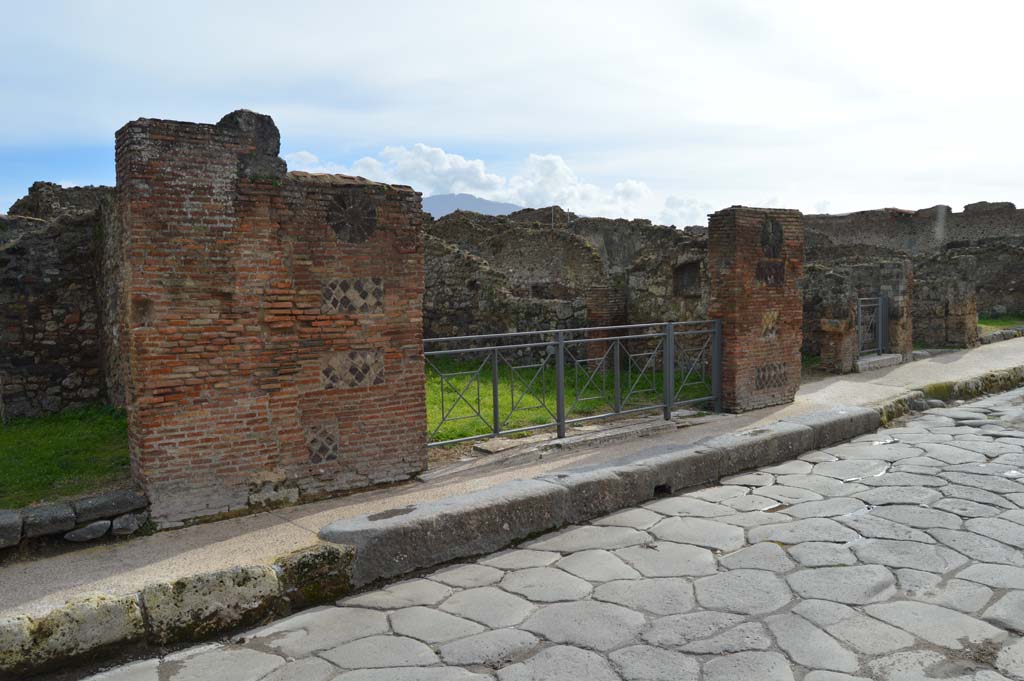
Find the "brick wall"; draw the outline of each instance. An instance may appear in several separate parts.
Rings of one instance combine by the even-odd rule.
[[[162,524],[285,501],[296,501],[407,478],[426,467],[421,303],[424,277],[419,195],[409,188],[372,183],[360,178],[286,173],[276,127],[269,117],[240,110],[211,125],[141,119],[125,125],[116,135],[118,233],[126,264],[120,292],[120,338],[129,361],[127,397],[134,472],[151,496],[153,516]]]
[[[708,233],[708,268],[710,284],[709,317],[722,320],[723,350],[723,407],[729,411],[738,412],[791,402],[800,384],[802,301],[799,285],[803,268],[803,235],[802,214],[793,210],[734,207],[710,215]]]

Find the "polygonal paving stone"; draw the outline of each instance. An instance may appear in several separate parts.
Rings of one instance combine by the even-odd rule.
[[[690,642],[680,645],[679,649],[687,653],[719,655],[754,650],[766,650],[771,647],[772,641],[764,626],[758,622],[747,622],[738,625],[709,638]]]
[[[959,529],[962,523],[959,516],[939,510],[909,505],[890,505],[871,510],[872,515],[915,528],[923,529],[934,528]]]
[[[1012,591],[1007,593],[985,610],[982,616],[985,620],[1005,629],[1009,629],[1018,632],[1024,632],[1024,591]]]
[[[985,517],[994,517],[1005,511],[1002,509],[985,504],[981,504],[970,500],[947,497],[934,502],[933,507],[937,509],[946,511],[966,518]]]
[[[669,615],[683,613],[693,609],[695,602],[692,586],[688,580],[677,578],[653,578],[651,579],[614,581],[603,584],[596,588],[592,596],[596,600],[611,602],[635,610],[648,612],[658,615]]]
[[[498,553],[480,562],[480,564],[503,570],[512,570],[547,566],[557,561],[560,557],[559,552],[537,551],[525,549],[516,549]]]
[[[858,562],[856,558],[845,545],[833,543],[819,542],[807,542],[792,546],[788,549],[790,554],[803,567],[814,567],[848,565],[852,565]]]
[[[629,527],[640,530],[644,530],[652,526],[664,518],[659,514],[644,508],[632,508],[608,515],[593,521],[592,524],[600,526],[610,526]]]
[[[996,661],[996,667],[1001,671],[1015,679],[1024,679],[1024,639],[1020,639],[1014,643],[1003,647],[998,654]]]
[[[779,609],[791,601],[792,595],[785,581],[772,573],[760,570],[741,569],[699,579],[695,583],[695,590],[698,602],[704,607],[710,609],[743,614],[763,614]]]
[[[394,611],[390,616],[391,625],[396,634],[413,638],[429,643],[440,643],[484,632],[484,627],[474,622],[440,611],[420,606]]]
[[[738,549],[745,544],[744,532],[737,527],[710,520],[699,518],[691,518],[673,517],[662,521],[653,527],[649,532],[660,539],[727,551]]]
[[[838,458],[822,451],[809,451],[797,457],[799,460],[814,463],[819,463],[838,460]]]
[[[797,475],[808,474],[812,471],[813,465],[807,462],[799,460],[790,460],[779,464],[761,467],[758,471],[778,475]]]
[[[555,566],[589,582],[603,582],[615,580],[635,579],[641,577],[639,573],[612,553],[602,550],[591,550],[574,553],[560,560]]]
[[[441,604],[440,608],[444,611],[482,623],[489,627],[496,628],[517,625],[536,609],[530,602],[514,595],[493,587],[481,587],[458,592]]]
[[[698,576],[714,574],[717,570],[713,554],[707,549],[694,546],[678,544],[671,542],[655,542],[649,545],[632,547],[618,550],[615,554],[646,577],[665,577]]]
[[[942,498],[942,493],[935,489],[924,487],[905,487],[894,486],[890,487],[876,487],[856,494],[855,497],[872,506],[879,506],[895,504],[909,504],[928,505]]]
[[[1022,448],[1004,439],[997,441],[980,441],[976,440],[968,441],[957,439],[958,445],[966,450],[984,455],[990,457],[996,457],[1004,455],[1020,454]]]
[[[535,602],[549,602],[578,600],[589,595],[592,590],[590,583],[561,570],[550,567],[531,568],[507,573],[499,585],[502,589],[515,593]]]
[[[344,669],[360,669],[390,667],[428,666],[439,661],[434,652],[422,642],[410,638],[386,636],[372,636],[347,643],[319,654],[324,658]]]
[[[719,503],[725,500],[748,494],[749,490],[746,486],[723,484],[721,485],[713,486],[687,493],[685,496],[699,499],[711,502]]]
[[[860,605],[887,600],[895,594],[895,579],[890,571],[879,565],[818,568],[803,570],[788,576],[787,580],[792,589],[803,598],[828,600],[847,604]]]
[[[1018,507],[1012,502],[1012,495],[1008,495],[1006,499],[1001,495],[974,487],[950,484],[944,487],[940,490],[944,496],[965,499],[1006,509],[1013,509]]]
[[[642,544],[650,541],[650,537],[644,532],[626,527],[604,526],[583,526],[574,527],[542,537],[525,545],[528,549],[568,553],[590,549],[611,549]]]
[[[864,510],[866,506],[861,500],[847,497],[836,497],[828,499],[798,504],[787,509],[787,514],[800,519],[815,517],[824,518],[845,515]]]
[[[279,656],[244,648],[230,648],[218,646],[212,650],[184,659],[177,668],[172,678],[182,681],[196,681],[215,678],[219,681],[252,681],[266,675],[285,664],[286,660]]]
[[[938,460],[948,465],[954,465],[966,463],[983,462],[988,459],[982,454],[970,451],[960,447],[951,446],[946,444],[924,444],[920,446],[927,456]]]
[[[825,601],[812,600],[803,602],[793,609],[794,612],[822,627],[829,634],[858,652],[869,655],[877,655],[889,653],[915,644],[915,638],[906,632],[869,617],[847,606]]]
[[[981,475],[972,473],[956,472],[943,472],[938,476],[952,483],[958,485],[973,487],[998,494],[1004,494],[1024,491],[1024,487],[1015,481],[992,475]]]
[[[990,462],[983,463],[975,463],[955,465],[946,467],[945,471],[980,475],[1013,480],[1020,478],[1022,474],[1017,466],[1013,465],[1003,465]]]
[[[555,643],[565,643],[603,651],[617,648],[635,639],[643,628],[646,621],[642,614],[618,605],[590,600],[570,603],[559,603],[543,607],[523,622],[520,628],[537,634]]]
[[[774,499],[785,504],[796,504],[804,502],[822,500],[822,495],[807,489],[776,484],[764,487],[758,489],[758,495],[761,496]]]
[[[956,611],[934,605],[909,601],[897,601],[866,606],[865,611],[872,616],[934,644],[957,650],[963,649],[964,643],[982,643],[988,641],[1003,641],[1007,636],[1006,632],[996,628],[987,623]]]
[[[700,681],[700,666],[698,660],[683,654],[649,646],[639,645],[621,649],[611,654],[609,658],[625,681]]]
[[[999,589],[1009,589],[1024,590],[1024,568],[997,564],[972,564],[958,573],[956,577]]]
[[[813,474],[835,478],[842,481],[851,481],[880,475],[888,469],[888,462],[866,459],[851,459],[815,464]]]
[[[794,677],[788,662],[781,654],[773,652],[744,652],[721,657],[717,657],[704,664],[704,681],[744,681],[748,680],[767,681],[793,681]]]
[[[503,668],[498,671],[498,681],[582,681],[621,681],[620,677],[613,670],[610,663],[596,653],[569,646],[554,646],[543,650],[526,661]]]
[[[876,460],[892,462],[921,455],[922,450],[908,445],[898,443],[882,444],[860,443],[850,443],[826,449],[826,452],[845,460]]]
[[[904,525],[890,521],[875,515],[865,513],[855,515],[840,517],[837,520],[865,537],[871,538],[913,541],[924,543],[935,543],[936,539],[923,531],[908,527]]]
[[[721,502],[735,511],[741,512],[758,511],[762,511],[767,510],[781,506],[781,502],[754,494],[750,494]]]
[[[793,661],[810,668],[846,672],[856,671],[859,665],[856,655],[846,649],[830,636],[803,618],[790,614],[767,617],[766,622],[774,635],[777,644]]]
[[[943,546],[926,544],[918,542],[880,539],[870,539],[852,546],[853,551],[863,563],[899,568],[910,568],[943,574],[963,565],[968,561],[964,556]]]
[[[937,529],[929,531],[937,540],[954,550],[965,555],[974,560],[990,563],[1021,564],[1022,560],[1020,552],[997,541],[971,532]]]
[[[539,639],[527,632],[511,628],[506,628],[489,631],[448,643],[440,647],[439,651],[445,663],[456,665],[482,665],[494,667],[505,665],[524,656],[539,644]]]
[[[773,572],[786,572],[795,567],[795,563],[789,559],[784,550],[776,544],[769,542],[762,542],[742,549],[719,558],[719,563],[729,569],[740,569],[745,568],[765,570]]]
[[[653,621],[643,632],[640,638],[654,645],[662,647],[680,647],[690,642],[708,639],[743,622],[745,618],[736,614],[708,611],[701,611],[696,613],[666,617]]]
[[[124,665],[106,672],[87,677],[84,681],[160,681],[159,670],[161,662],[160,658],[156,658]],[[329,665],[334,670],[332,674],[338,671]]]
[[[920,465],[912,465],[908,464],[904,465],[898,464],[894,464],[890,470],[891,474],[916,474],[930,476],[936,473],[938,469]]]
[[[841,673],[826,671],[816,671],[808,672],[803,681],[873,681],[865,677],[855,676]]]
[[[336,678],[338,673],[338,668],[324,660],[314,657],[306,658],[292,661],[277,669],[268,676],[263,677],[260,681],[330,681]]]
[[[925,650],[899,652],[870,661],[868,665],[872,673],[871,678],[880,681],[926,681],[934,677],[928,672],[932,669],[938,669],[944,675],[951,672],[964,671],[962,663],[958,665],[939,652]],[[958,681],[965,681],[973,677],[958,675],[954,678]]]
[[[847,484],[834,478],[817,475],[788,475],[778,477],[776,481],[778,485],[789,488],[796,488],[808,490],[824,497],[839,496],[843,495],[848,488]]]
[[[975,518],[964,522],[965,528],[974,533],[986,536],[1002,543],[1019,548],[1024,548],[1024,526],[1001,518]]]
[[[775,478],[772,474],[760,472],[750,472],[726,477],[721,480],[722,484],[758,487],[773,484]]]
[[[1001,518],[1018,524],[1024,526],[1024,509],[1019,510],[1004,511],[999,517]]]
[[[394,667],[393,668],[365,669],[347,672],[335,677],[334,681],[491,681],[491,677],[474,673],[458,668]],[[304,679],[297,679],[294,681],[307,681]]]
[[[452,589],[446,586],[427,579],[416,579],[389,586],[382,590],[371,592],[342,600],[341,605],[379,609],[395,609],[420,605],[434,605],[448,597],[453,593]]]
[[[385,614],[374,610],[356,608],[327,606],[311,609],[250,632],[246,638],[290,657],[298,657],[337,646],[352,640],[375,634],[388,633],[388,622]]]
[[[897,571],[899,590],[915,600],[955,609],[967,613],[974,613],[991,600],[992,592],[987,586],[956,578],[942,584],[942,578],[937,575],[912,569],[902,569]]]
[[[498,569],[484,565],[470,564],[468,565],[459,565],[443,569],[430,575],[429,579],[443,583],[453,587],[470,588],[490,585],[500,580],[504,573]]]
[[[784,544],[797,544],[809,541],[842,542],[855,541],[861,537],[857,533],[833,520],[824,518],[810,518],[777,525],[771,525],[753,528],[749,532],[750,543],[766,541],[778,542]]]
[[[896,471],[919,472],[923,474],[931,474],[944,467],[946,464],[940,460],[925,456],[920,456],[901,460],[892,466],[891,470]]]
[[[892,486],[908,486],[941,487],[945,485],[946,481],[939,476],[927,475],[917,473],[897,472],[890,472],[884,475],[872,478],[866,478],[860,481],[863,484],[871,487]]]
[[[734,515],[718,517],[716,521],[745,528],[755,527],[773,524],[784,523],[792,520],[792,517],[780,512],[773,512],[751,511],[753,512],[738,513]]]
[[[668,497],[646,504],[645,508],[663,515],[697,517],[713,517],[733,514],[734,510],[729,507],[699,499],[688,497]]]

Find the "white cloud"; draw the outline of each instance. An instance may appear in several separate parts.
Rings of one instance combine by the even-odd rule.
[[[539,207],[558,205],[581,214],[610,217],[655,217],[654,205],[657,201],[654,192],[643,182],[631,179],[616,182],[610,188],[582,181],[563,158],[557,155],[530,154],[513,175],[507,177],[488,171],[484,160],[468,158],[417,142],[410,147],[386,147],[376,156],[361,157],[349,166],[321,160],[317,155],[307,150],[286,154],[285,158],[291,169],[318,172],[353,174],[380,181],[408,184],[427,195],[451,193],[467,193],[492,200],[512,203],[526,207]]]
[[[710,204],[688,198],[673,195],[666,198],[660,218],[664,224],[682,227],[693,225],[707,226],[707,216],[716,209]]]

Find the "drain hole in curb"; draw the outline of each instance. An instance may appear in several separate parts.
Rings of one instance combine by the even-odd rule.
[[[671,486],[667,484],[663,484],[661,485],[656,485],[654,489],[654,497],[657,498],[671,496],[672,492]]]

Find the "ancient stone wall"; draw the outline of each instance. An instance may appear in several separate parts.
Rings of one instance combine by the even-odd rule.
[[[426,467],[422,340],[423,246],[419,195],[410,188],[373,183],[359,178],[286,173],[276,127],[269,117],[242,111],[230,114],[214,126],[140,118],[116,133],[118,191],[117,212],[127,267],[121,296],[121,336],[128,355],[128,409],[134,472],[150,494],[154,519],[165,525],[179,520],[304,499],[407,478]]]
[[[979,333],[977,323],[978,312],[976,291],[978,263],[974,256],[949,252],[917,261],[915,275],[917,282],[913,304],[914,340],[925,347],[941,348],[948,347],[973,347],[979,344]]]
[[[803,274],[803,230],[800,212],[791,210],[732,207],[710,215],[708,233],[708,265],[711,292],[709,314],[722,322],[722,403],[725,410],[741,412],[792,401],[800,382],[802,301],[799,284]]]
[[[102,229],[99,207],[110,191],[104,188],[78,188],[68,191],[49,183],[35,183],[27,196],[12,205],[9,216],[0,216],[0,383],[0,398],[6,418],[36,416],[99,401],[105,395],[102,348],[99,330],[101,319],[97,298],[97,268],[95,235]]]

